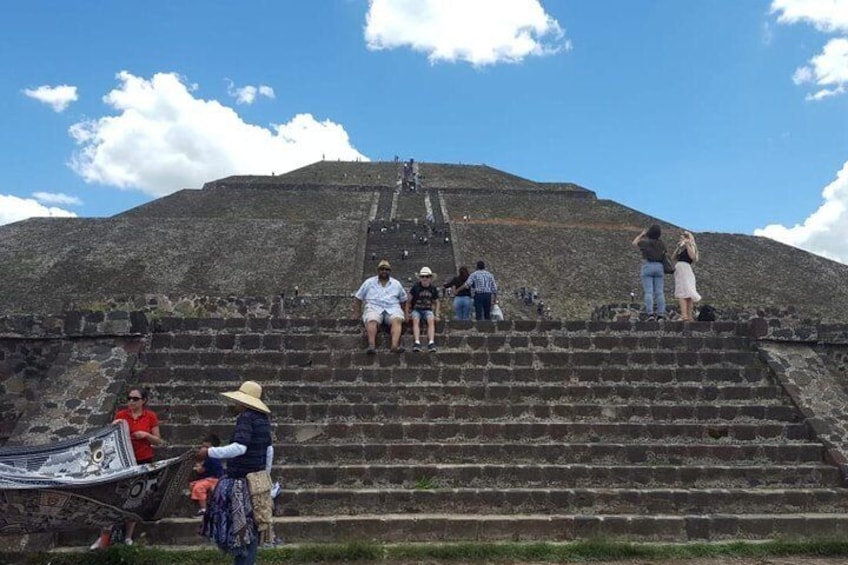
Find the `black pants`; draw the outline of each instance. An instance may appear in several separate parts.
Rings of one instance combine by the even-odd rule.
[[[492,293],[485,293],[477,292],[474,296],[475,320],[491,320]]]

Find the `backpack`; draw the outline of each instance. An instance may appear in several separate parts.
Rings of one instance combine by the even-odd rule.
[[[717,320],[717,313],[716,309],[712,306],[708,304],[705,304],[699,308],[699,312],[697,318],[698,321],[707,322],[711,322]]]

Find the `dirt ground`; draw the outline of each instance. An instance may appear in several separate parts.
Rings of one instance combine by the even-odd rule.
[[[825,558],[784,557],[780,558],[725,558],[678,560],[662,560],[642,559],[608,562],[588,562],[584,561],[575,563],[585,563],[585,565],[848,565],[848,558]],[[522,565],[533,565],[526,563]]]
[[[848,558],[817,558],[795,557],[782,557],[780,558],[732,558],[665,560],[642,559],[628,560],[621,560],[609,562],[589,561],[574,561],[560,562],[588,565],[848,565]],[[396,565],[429,565],[442,564],[443,562],[416,561],[399,563]],[[520,562],[513,565],[551,565],[550,561],[542,563]],[[479,561],[467,565],[480,565]],[[504,565],[503,561],[498,561],[498,565]],[[464,565],[459,562],[454,565]]]

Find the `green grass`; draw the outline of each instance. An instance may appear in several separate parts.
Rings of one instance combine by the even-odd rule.
[[[797,556],[848,557],[848,541],[832,540],[669,544],[640,544],[597,540],[568,543],[493,543],[476,542],[462,543],[394,544],[386,545],[364,542],[340,544],[294,545],[260,551],[259,562],[264,564],[361,562],[370,563],[415,562],[542,562],[577,563],[597,561],[610,561],[639,558],[652,560],[708,558],[760,558]],[[23,565],[214,565],[231,563],[231,558],[215,549],[168,549],[118,546],[103,552],[63,553],[0,554],[0,563],[19,563]]]
[[[432,477],[422,477],[417,479],[414,485],[414,490],[431,490],[437,488],[435,481]]]

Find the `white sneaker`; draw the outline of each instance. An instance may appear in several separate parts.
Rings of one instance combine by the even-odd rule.
[[[89,550],[93,551],[98,550],[102,548],[101,538],[99,535],[98,537],[94,543],[89,547]]]
[[[132,546],[134,543],[132,538],[127,537],[126,539],[125,537],[124,543],[125,545]]]

